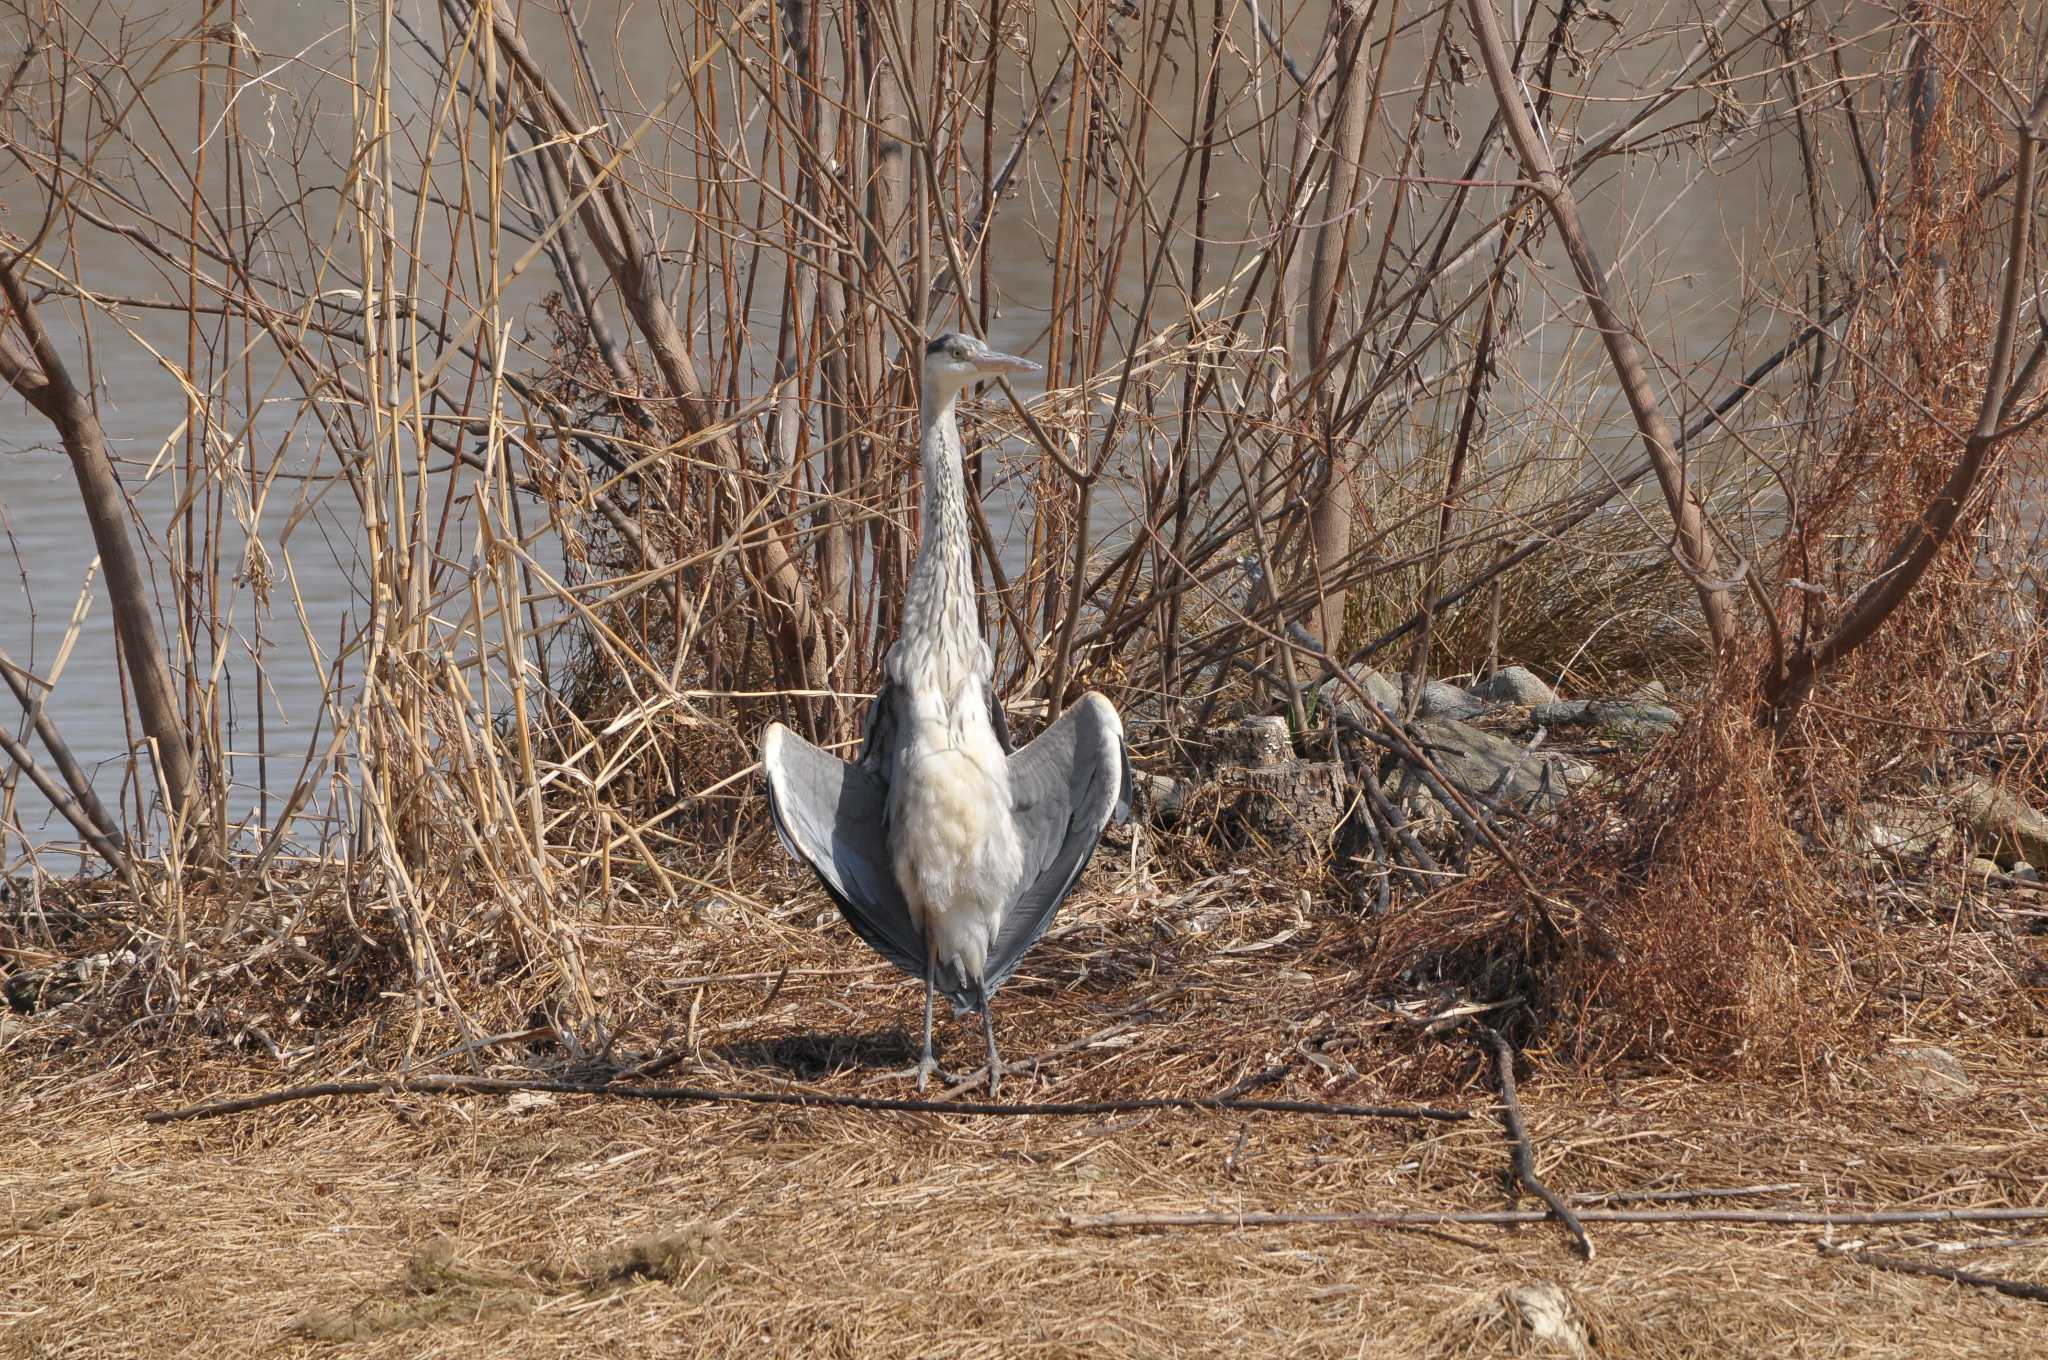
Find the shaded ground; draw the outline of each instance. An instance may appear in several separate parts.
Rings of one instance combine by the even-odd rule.
[[[543,1098],[391,1096],[296,1104],[222,1120],[146,1127],[143,1111],[343,1072],[215,1056],[186,1067],[149,1054],[91,1062],[51,1041],[54,1019],[0,1039],[0,1357],[312,1355],[1163,1355],[2048,1356],[2048,1306],[1823,1257],[1822,1241],[2048,1284],[2048,1222],[1869,1229],[1596,1224],[1597,1260],[1580,1263],[1556,1226],[1409,1231],[1303,1228],[1077,1233],[1065,1219],[1120,1210],[1500,1209],[1506,1156],[1498,1124],[1147,1113],[1084,1119],[1002,1119]],[[1547,1073],[1539,1053],[1522,1089],[1544,1176],[1567,1194],[1788,1183],[1799,1188],[1728,1203],[1836,1209],[2048,1204],[2048,1062],[2039,1022],[1983,1027],[1985,1005],[1878,981],[1868,1045],[1776,1083],[1641,1076],[1591,1083]],[[1238,908],[1224,881],[1131,911],[1084,906],[998,1007],[1012,1055],[1066,1053],[1004,1091],[1011,1100],[1219,1090],[1255,1071],[1287,1069],[1258,1093],[1321,1100],[1405,1099],[1433,1079],[1443,1102],[1491,1112],[1491,1083],[1473,1045],[1411,1038],[1400,1020],[1342,998],[1356,933],[1277,902]],[[859,959],[807,898],[801,910],[662,931],[621,927],[592,951],[639,1006],[671,1015],[679,1061],[662,1080],[750,1088],[800,1081],[843,1093],[907,1094],[880,1070],[904,1061],[915,991]],[[1504,1290],[1557,1283],[1583,1331],[1545,1349],[1502,1318]],[[1947,1045],[1976,1089],[1913,1089],[1891,1056],[1907,1040]],[[2016,940],[1928,928],[1951,956],[1993,967]],[[742,936],[784,953],[792,970],[777,983],[733,964]],[[965,1031],[946,1026],[956,1056],[976,1052]]]

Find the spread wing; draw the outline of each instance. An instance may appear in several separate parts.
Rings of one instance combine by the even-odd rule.
[[[886,837],[887,780],[893,720],[886,688],[870,714],[861,762],[849,765],[777,723],[770,725],[763,737],[762,760],[773,817],[784,844],[815,871],[846,921],[867,944],[913,977],[925,976],[925,943],[910,915],[891,866]]]
[[[1129,813],[1130,774],[1120,720],[1109,700],[1091,691],[1047,730],[1009,758],[1009,781],[1024,867],[1023,888],[1006,913],[988,960],[986,981],[990,992],[1005,980],[1046,930],[1092,854],[1111,817],[1121,823]]]

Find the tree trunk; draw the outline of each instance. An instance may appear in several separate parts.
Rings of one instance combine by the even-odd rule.
[[[26,353],[12,337],[0,333],[0,375],[56,428],[72,465],[104,572],[124,662],[173,820],[183,814],[194,783],[190,749],[163,647],[151,615],[149,592],[126,522],[126,499],[91,402],[72,381],[11,265],[0,267],[0,287],[30,347]]]

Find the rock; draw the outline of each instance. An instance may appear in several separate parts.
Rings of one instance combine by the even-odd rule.
[[[1498,670],[1470,686],[1470,693],[1477,698],[1495,703],[1525,706],[1533,706],[1558,702],[1559,696],[1551,687],[1527,668],[1517,665]]]
[[[2031,863],[2021,860],[2014,863],[2007,871],[2014,880],[2021,882],[2041,882],[2041,876],[2039,872]]]
[[[1593,1354],[1588,1331],[1565,1291],[1554,1282],[1544,1281],[1512,1286],[1503,1292],[1505,1311],[1512,1313],[1522,1329],[1546,1351],[1574,1357],[1589,1357]]]
[[[1565,756],[1553,754],[1550,758],[1553,766],[1561,776],[1569,790],[1575,790],[1597,780],[1600,776],[1600,770],[1594,765]]]
[[[1901,860],[1915,860],[1946,856],[1953,847],[1955,834],[1951,820],[1938,809],[1919,804],[1889,801],[1865,803],[1856,811],[1853,844],[1859,853]]]
[[[1185,801],[1187,786],[1183,781],[1164,775],[1134,771],[1133,776],[1135,798],[1142,816],[1158,825],[1170,825],[1178,819]]]
[[[1433,679],[1425,681],[1418,700],[1417,713],[1419,717],[1432,718],[1468,719],[1489,711],[1493,706],[1447,681]]]
[[[1525,754],[1522,746],[1454,719],[1425,717],[1412,724],[1428,748],[1426,753],[1452,784],[1467,795],[1492,796],[1511,806],[1546,808],[1561,802],[1569,790],[1564,761],[1540,752]]]
[[[2022,860],[2034,865],[2048,860],[2048,818],[2000,785],[1981,777],[1968,777],[1955,786],[1954,795],[1978,848],[2002,862]]]
[[[0,995],[17,1012],[30,1013],[51,1009],[80,999],[86,992],[87,960],[25,971],[8,976],[0,986]]]
[[[1400,687],[1397,682],[1374,668],[1361,664],[1350,668],[1347,674],[1380,706],[1390,711],[1398,711],[1401,699]],[[1371,716],[1364,712],[1354,691],[1347,685],[1334,678],[1321,687],[1320,694],[1323,702],[1339,713],[1348,713],[1355,718],[1367,719]]]
[[[1633,690],[1626,697],[1630,702],[1664,704],[1668,702],[1669,694],[1662,680],[1653,679]]]
[[[1293,758],[1293,746],[1287,718],[1274,716],[1245,718],[1233,726],[1210,733],[1210,764],[1255,769],[1268,769],[1282,767]]]
[[[1576,700],[1542,704],[1531,709],[1531,721],[1544,727],[1591,727],[1613,736],[1655,736],[1681,721],[1681,714],[1661,703],[1630,700]]]
[[[1424,717],[1468,718],[1487,712],[1492,704],[1447,681],[1433,679],[1425,681],[1417,705],[1417,715]],[[1375,702],[1390,712],[1399,713],[1407,676],[1392,677],[1367,666],[1352,667],[1349,673]],[[1361,720],[1368,717],[1351,688],[1334,679],[1325,683],[1320,692],[1323,700],[1337,711]]]
[[[1987,878],[1996,877],[2004,873],[1996,861],[1983,857],[1976,857],[1971,859],[1967,867],[1968,875],[1973,878]]]
[[[1895,1078],[1901,1087],[1935,1098],[1946,1099],[1964,1098],[1976,1094],[1976,1084],[1969,1079],[1958,1059],[1946,1049],[1931,1045],[1909,1045],[1898,1048],[1893,1055],[1893,1069]]]

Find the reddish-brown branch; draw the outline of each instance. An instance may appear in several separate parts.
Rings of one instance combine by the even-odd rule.
[[[1964,508],[1983,481],[2008,433],[2000,424],[2009,400],[2008,375],[2011,371],[2033,219],[2032,200],[2041,121],[2048,108],[2048,90],[2043,90],[2018,124],[2019,147],[2013,215],[1997,327],[1978,418],[1953,471],[1831,633],[1818,644],[1794,652],[1780,671],[1763,676],[1764,718],[1783,734],[1788,728],[1822,673],[1870,640],[1913,591],[1954,532]]]

